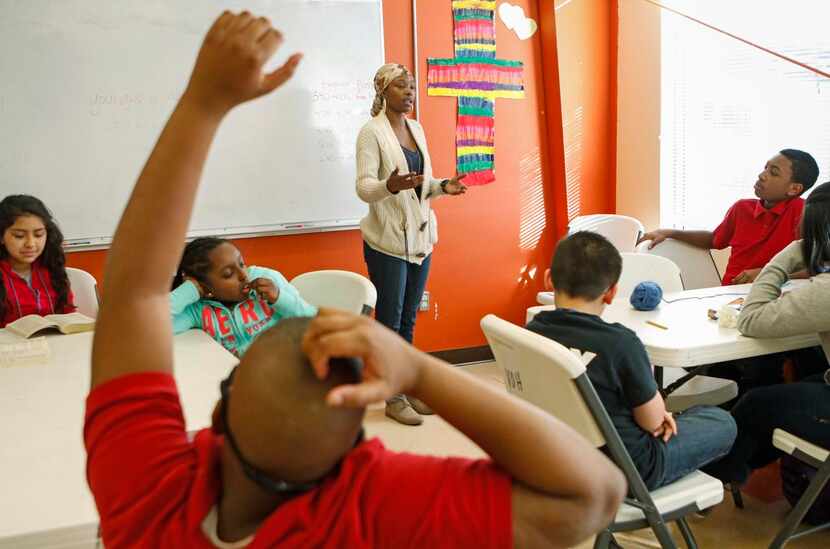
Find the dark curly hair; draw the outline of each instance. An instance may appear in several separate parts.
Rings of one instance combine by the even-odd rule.
[[[4,234],[9,227],[13,225],[18,217],[32,215],[40,218],[45,225],[47,236],[43,251],[38,260],[42,266],[46,268],[49,273],[52,285],[57,295],[57,300],[55,304],[55,312],[61,312],[69,302],[69,282],[65,268],[65,254],[63,248],[64,237],[51,213],[41,200],[29,195],[20,194],[6,196],[0,203],[0,237]],[[0,317],[6,314],[6,294],[5,285],[0,284]],[[4,246],[0,246],[0,259],[6,259],[9,255]]]
[[[825,182],[815,188],[806,200],[801,225],[802,239],[802,250],[806,266],[810,275],[817,275],[828,271],[828,264],[830,264],[830,182]]]
[[[195,239],[187,244],[183,252],[181,260],[172,284],[171,290],[176,288],[184,282],[185,277],[192,277],[204,285],[207,285],[205,277],[206,272],[210,269],[211,264],[208,256],[210,252],[222,244],[229,242],[228,240],[214,237],[201,237]]]

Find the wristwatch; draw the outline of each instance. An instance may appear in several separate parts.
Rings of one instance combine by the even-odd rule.
[[[441,189],[443,193],[446,193],[446,186],[449,182],[451,180],[447,179],[444,179],[440,184]]]

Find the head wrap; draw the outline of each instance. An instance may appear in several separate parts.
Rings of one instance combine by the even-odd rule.
[[[374,78],[374,88],[376,94],[372,106],[371,115],[374,117],[384,109],[385,105],[385,99],[383,95],[384,92],[391,82],[401,76],[410,74],[408,70],[405,66],[395,63],[389,63],[380,67],[377,71]]]

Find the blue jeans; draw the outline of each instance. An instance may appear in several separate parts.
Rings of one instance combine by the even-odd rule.
[[[735,440],[737,432],[736,424],[729,412],[717,407],[709,406],[695,406],[675,416],[678,433],[663,445],[664,455],[664,464],[662,477],[658,485],[665,486],[720,458],[729,452]]]
[[[415,320],[430,268],[431,254],[424,259],[421,266],[374,250],[364,242],[363,248],[370,279],[378,291],[375,314],[376,320],[396,332],[411,344],[413,339]]]

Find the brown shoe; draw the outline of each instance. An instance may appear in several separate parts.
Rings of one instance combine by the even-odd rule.
[[[423,421],[422,417],[412,408],[406,398],[397,398],[386,402],[385,413],[386,416],[402,424],[412,426],[422,425]]]
[[[422,415],[430,415],[434,414],[434,411],[422,401],[411,396],[407,396],[407,399],[411,407],[418,413]]]

